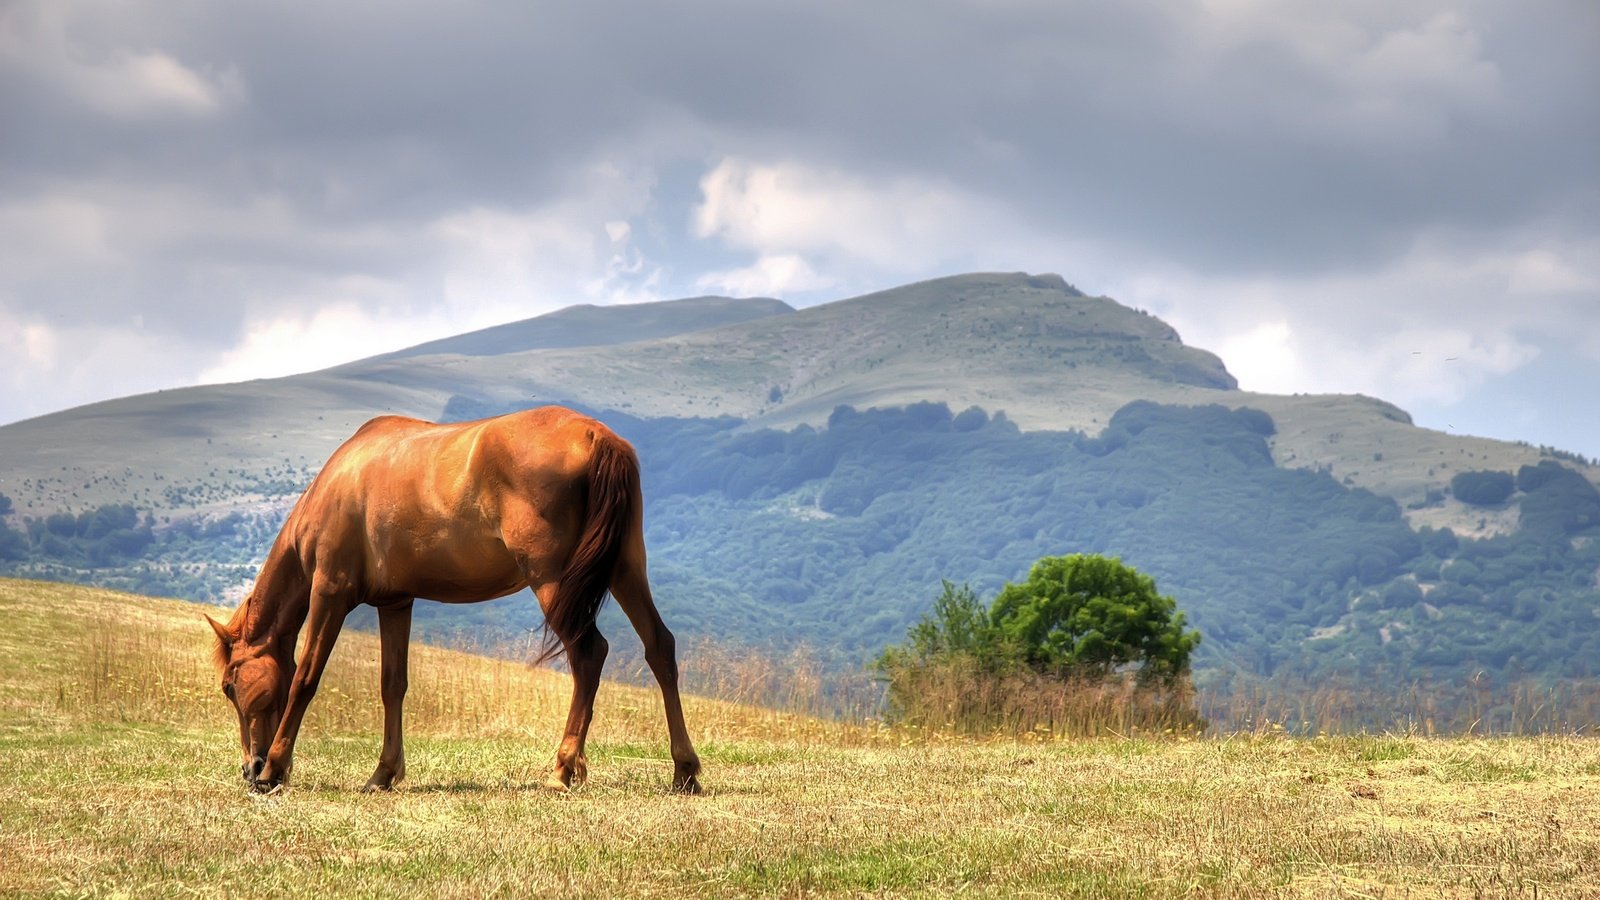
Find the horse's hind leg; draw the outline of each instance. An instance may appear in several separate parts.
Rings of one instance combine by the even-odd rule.
[[[674,637],[659,615],[647,580],[644,552],[640,543],[624,550],[610,589],[642,640],[646,660],[661,688],[669,733],[671,754],[675,768],[672,789],[678,792],[696,794],[701,792],[698,776],[701,766],[686,728],[680,699]]]
[[[546,783],[548,787],[558,790],[566,790],[585,781],[587,777],[587,764],[585,752],[586,737],[592,720],[593,707],[609,645],[598,629],[592,625],[578,636],[559,635],[565,648],[573,680],[573,693],[565,730],[557,751],[555,768]],[[554,589],[553,585],[539,591],[541,603],[547,606]]]
[[[556,768],[548,782],[549,787],[567,788],[584,782],[587,778],[587,766],[585,744],[592,717],[594,700],[600,680],[602,668],[608,652],[608,643],[596,628],[591,627],[576,640],[567,643],[568,658],[574,681],[573,697],[565,732],[557,753]]]
[[[362,790],[369,792],[389,790],[406,775],[402,731],[402,706],[408,683],[408,658],[410,629],[412,618],[412,602],[408,600],[403,605],[383,607],[378,610],[381,647],[381,692],[384,709],[383,743],[376,769]]]

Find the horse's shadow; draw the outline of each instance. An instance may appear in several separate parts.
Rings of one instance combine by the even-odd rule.
[[[673,793],[666,784],[622,782],[580,787],[568,792],[552,790],[541,781],[488,783],[472,780],[413,783],[408,782],[387,793],[392,796],[410,793],[422,795],[476,795],[481,794],[544,795],[560,799],[580,799],[586,796],[596,797],[617,794],[637,795],[641,789],[646,793],[668,795]],[[707,788],[702,797],[727,796],[756,796],[772,793],[756,786],[739,785],[727,787]]]

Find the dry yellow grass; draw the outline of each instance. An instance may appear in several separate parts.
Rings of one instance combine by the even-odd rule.
[[[1197,740],[979,741],[856,727],[696,698],[687,713],[706,762],[707,796],[671,796],[664,728],[653,692],[607,683],[598,702],[588,786],[566,797],[539,789],[564,715],[568,682],[559,674],[433,649],[417,649],[407,716],[409,780],[391,796],[357,794],[377,755],[376,645],[365,635],[347,634],[305,730],[291,791],[267,799],[249,795],[238,781],[232,721],[207,664],[207,632],[194,606],[56,585],[0,581],[0,894],[286,896],[290,895],[595,896],[881,895],[1317,897],[1600,896],[1600,742],[1584,738],[1448,739],[1378,736],[1302,740],[1250,735]]]

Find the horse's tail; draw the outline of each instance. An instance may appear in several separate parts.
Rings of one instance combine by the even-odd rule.
[[[588,469],[585,519],[581,536],[561,575],[554,597],[545,613],[546,643],[538,661],[548,661],[560,652],[562,640],[574,640],[592,627],[610,584],[629,530],[637,515],[635,505],[641,502],[639,464],[633,448],[625,441],[603,429],[596,434]]]

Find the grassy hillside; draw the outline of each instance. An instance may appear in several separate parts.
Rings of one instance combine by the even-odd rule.
[[[549,314],[420,344],[373,359],[386,360],[445,354],[468,356],[491,356],[533,350],[623,344],[660,338],[794,312],[787,304],[773,298],[735,298],[708,296],[649,303],[615,305],[602,307],[586,304],[565,308]]]
[[[378,749],[374,642],[360,634],[345,637],[306,726],[291,790],[268,799],[248,795],[237,779],[235,729],[206,662],[208,637],[197,607],[66,586],[0,580],[0,894],[333,896],[387,894],[467,896],[569,893],[612,896],[937,895],[1106,897],[1517,896],[1579,897],[1600,894],[1600,826],[1591,804],[1600,783],[1600,744],[1575,738],[1433,740],[1392,735],[1298,740],[1261,733],[1196,740],[1148,739],[969,741],[871,727],[858,729],[706,699],[690,699],[687,714],[706,764],[704,797],[670,796],[664,732],[653,693],[606,682],[597,704],[588,787],[563,797],[539,789],[569,688],[562,675],[430,648],[415,652],[407,721],[410,780],[391,796],[357,794]]]

